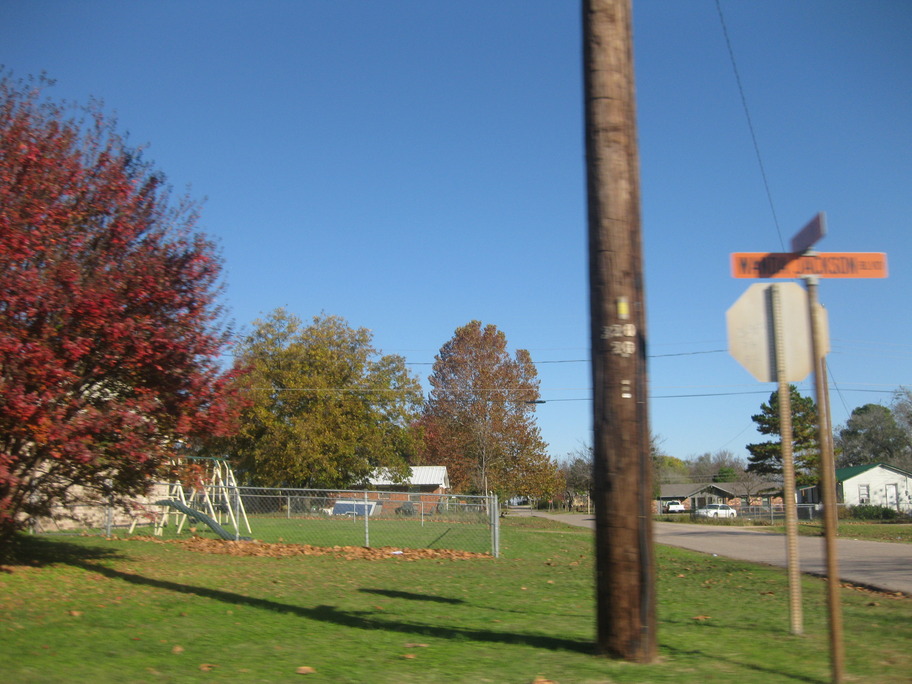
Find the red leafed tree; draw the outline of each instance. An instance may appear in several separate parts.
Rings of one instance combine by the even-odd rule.
[[[227,342],[227,332],[217,324],[221,315],[217,302],[220,264],[210,241],[195,232],[196,206],[185,201],[172,204],[162,179],[118,136],[97,105],[78,109],[56,105],[42,95],[47,80],[17,81],[0,72],[0,548],[30,516],[49,515],[56,505],[78,497],[102,496],[112,501],[140,493],[163,467],[177,442],[225,432],[232,422],[231,378],[221,373],[215,359]]]

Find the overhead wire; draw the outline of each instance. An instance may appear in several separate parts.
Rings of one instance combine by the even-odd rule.
[[[765,168],[756,132],[744,88],[721,3],[721,0],[715,0],[715,4],[719,18],[724,38],[747,123],[758,164],[763,184],[775,228],[782,250],[786,251],[785,244],[775,207],[768,177]],[[830,381],[847,413],[849,412],[842,388],[836,380],[831,367],[827,363],[826,371]],[[884,392],[884,390],[853,389],[857,392]]]
[[[715,0],[717,10],[737,85],[758,164],[773,220],[778,236],[782,251],[786,251],[781,229],[775,208],[769,183],[759,146],[750,111],[739,71],[722,9],[720,0]]]

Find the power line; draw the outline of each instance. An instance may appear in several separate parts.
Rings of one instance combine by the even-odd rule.
[[[714,349],[716,350],[699,351],[675,353],[648,355],[648,358],[658,358],[673,357],[720,353],[727,353],[728,349]]]
[[[786,251],[768,180],[762,159],[757,138],[750,113],[740,75],[735,58],[727,27],[722,10],[720,0],[716,0],[716,6],[737,85],[759,167],[766,194],[782,250]]]

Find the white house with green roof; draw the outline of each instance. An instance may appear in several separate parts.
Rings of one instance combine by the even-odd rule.
[[[912,514],[912,473],[903,470],[887,464],[876,463],[836,469],[837,497],[838,502],[847,506],[854,506],[867,504],[885,506]]]

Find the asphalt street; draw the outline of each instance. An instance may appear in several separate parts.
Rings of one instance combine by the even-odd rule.
[[[787,567],[785,536],[750,528],[681,523],[655,522],[654,527],[654,539],[656,543],[742,560],[782,567]],[[888,592],[900,592],[912,596],[912,544],[877,542],[840,538],[837,542],[839,574],[842,581]],[[826,558],[823,538],[798,537],[798,553],[801,572],[826,577]],[[549,514],[536,512],[532,515],[554,519],[572,525],[594,529],[595,521],[593,516],[577,514]]]

